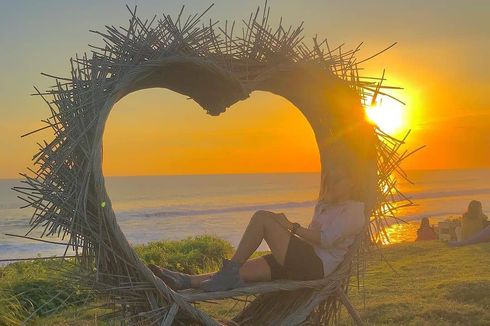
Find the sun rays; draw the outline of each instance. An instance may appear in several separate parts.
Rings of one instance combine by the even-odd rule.
[[[387,96],[379,95],[374,104],[367,107],[366,110],[367,119],[376,124],[380,129],[389,134],[395,134],[406,129],[408,129],[407,122],[406,112],[403,104]]]

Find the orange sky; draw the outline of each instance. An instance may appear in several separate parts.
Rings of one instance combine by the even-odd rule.
[[[319,33],[329,36],[332,44],[347,42],[346,46],[352,48],[362,41],[366,43],[359,57],[366,57],[395,41],[400,42],[395,48],[366,64],[365,74],[379,76],[384,67],[387,71],[388,84],[403,86],[405,90],[393,94],[407,103],[403,130],[412,129],[408,149],[427,144],[425,149],[404,163],[407,169],[468,168],[490,167],[490,115],[489,100],[490,44],[488,40],[490,3],[485,1],[414,1],[409,3],[381,1],[369,5],[361,1],[327,4],[313,0],[295,3],[271,2],[273,16],[284,16],[290,24],[305,20],[305,34],[307,38]],[[193,102],[180,95],[161,89],[150,89],[129,95],[115,106],[108,121],[104,139],[104,171],[106,175],[135,175],[276,172],[319,171],[318,151],[311,128],[298,110],[284,99],[267,93],[255,92],[250,98],[235,105],[219,117],[210,117]],[[52,81],[39,78],[40,71],[63,75],[68,75],[68,57],[85,49],[84,43],[100,44],[96,37],[88,33],[88,29],[101,29],[104,24],[124,25],[128,17],[123,5],[116,1],[100,4],[89,0],[83,10],[76,10],[77,4],[57,3],[56,8],[67,13],[59,23],[71,24],[71,34],[58,28],[50,18],[53,14],[50,2],[47,8],[11,3],[0,14],[0,41],[3,47],[0,68],[4,73],[0,80],[0,108],[3,118],[0,122],[0,178],[12,178],[28,166],[37,142],[51,135],[44,133],[20,140],[19,135],[42,125],[38,121],[48,115],[48,109],[39,98],[29,97],[32,83],[46,89]],[[237,19],[260,3],[251,3],[218,1],[208,17]],[[174,14],[180,5],[151,1],[140,3],[141,15],[148,16],[164,10]],[[201,11],[203,5],[191,0],[186,7]],[[19,30],[18,38],[13,38],[8,30]],[[48,37],[34,38],[34,34]]]
[[[319,158],[313,131],[299,110],[284,99],[264,92],[256,92],[247,100],[238,103],[219,117],[208,116],[197,104],[183,96],[167,90],[153,89],[136,92],[124,98],[111,113],[104,137],[104,171],[109,174],[121,175],[127,173],[139,175],[151,174],[228,173],[319,171]]]

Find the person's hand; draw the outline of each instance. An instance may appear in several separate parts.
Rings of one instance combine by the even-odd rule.
[[[279,224],[286,229],[289,230],[292,228],[292,222],[289,221],[284,213],[277,213],[276,216],[276,218]]]

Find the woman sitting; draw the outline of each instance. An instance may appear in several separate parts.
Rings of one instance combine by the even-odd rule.
[[[462,240],[449,242],[450,246],[461,246],[480,243],[485,242],[490,242],[490,225],[488,221],[488,217],[483,213],[482,205],[481,202],[473,200],[469,203],[468,210],[463,216],[462,223]]]
[[[467,211],[463,214],[462,219],[461,225],[462,231],[462,240],[466,240],[477,234],[485,228],[488,218],[484,213],[483,215],[482,205],[480,201],[472,200],[469,204]]]
[[[416,241],[435,240],[437,239],[437,235],[435,231],[431,225],[430,226],[429,220],[427,217],[423,217],[425,218],[422,218],[420,226],[418,230],[417,231],[417,237]]]
[[[224,259],[222,269],[216,273],[197,275],[190,275],[173,271],[150,264],[149,268],[169,286],[175,290],[180,290],[188,288],[199,288],[205,291],[223,291],[242,286],[247,282],[267,281],[279,279],[306,280],[320,279],[333,272],[343,260],[346,253],[356,237],[362,230],[366,220],[364,210],[364,203],[357,200],[357,179],[355,175],[356,169],[347,167],[345,164],[330,173],[327,179],[327,189],[316,204],[312,220],[307,228],[301,226],[288,220],[284,214],[261,210],[256,212],[252,217],[231,260]],[[254,253],[264,239],[268,245],[272,254],[249,260],[250,256]]]

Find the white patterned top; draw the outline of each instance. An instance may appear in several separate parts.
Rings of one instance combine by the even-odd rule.
[[[308,228],[321,231],[321,245],[313,245],[316,253],[323,262],[324,276],[326,276],[335,270],[338,265],[342,262],[350,246],[354,241],[356,236],[361,232],[365,222],[364,207],[364,203],[351,200],[341,202],[332,204],[320,201],[316,204],[314,214],[311,222]]]

